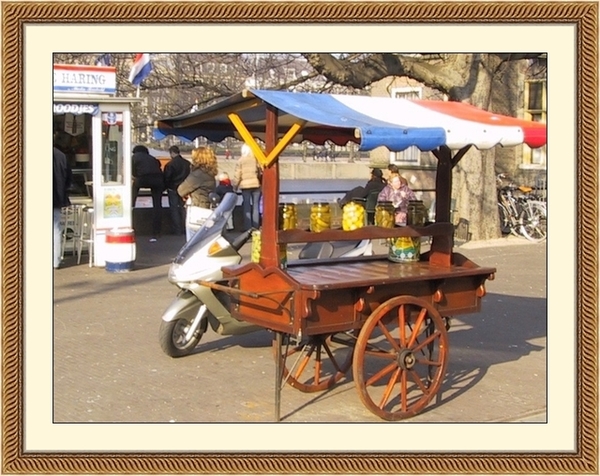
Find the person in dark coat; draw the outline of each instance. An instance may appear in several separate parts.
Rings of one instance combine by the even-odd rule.
[[[187,214],[192,214],[191,207],[198,207],[208,209],[210,208],[209,194],[215,190],[216,186],[216,182],[215,178],[218,170],[217,160],[213,151],[207,147],[202,147],[192,150],[192,162],[190,172],[186,178],[180,185],[177,191],[184,200],[189,198]],[[187,240],[189,240],[195,231],[189,219],[186,219],[186,232]]]
[[[190,172],[190,162],[182,157],[178,146],[171,146],[169,149],[171,159],[166,165],[164,169],[164,178],[169,200],[170,214],[173,226],[173,232],[177,235],[181,235],[185,234],[185,209],[183,200],[177,192],[179,185],[183,182]]]
[[[383,177],[383,173],[381,169],[377,168],[373,168],[371,172],[371,177],[365,186],[358,186],[346,193],[345,196],[338,201],[339,205],[342,207],[353,199],[357,198],[360,199],[366,199],[371,193],[380,192],[387,185],[387,181]]]
[[[71,205],[68,195],[68,190],[71,185],[72,179],[72,173],[67,161],[65,154],[55,146],[53,146],[53,268],[58,269],[61,264],[61,246],[62,240],[60,223],[61,217],[61,208]]]
[[[164,182],[164,178],[159,160],[149,154],[147,147],[140,145],[136,145],[133,150],[132,165],[133,184],[132,201],[133,207],[135,207],[140,188],[150,188],[152,197],[153,207],[152,233],[151,242],[155,242],[160,234],[161,229],[162,199],[162,193],[165,187]]]

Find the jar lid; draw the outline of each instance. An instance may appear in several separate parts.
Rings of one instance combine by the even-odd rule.
[[[377,204],[382,205],[392,205],[392,201],[378,201]]]

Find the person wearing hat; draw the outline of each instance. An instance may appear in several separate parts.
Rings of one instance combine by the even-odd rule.
[[[354,199],[365,199],[372,193],[379,193],[387,185],[387,181],[383,177],[383,173],[381,169],[377,168],[373,168],[371,171],[371,177],[365,186],[358,186],[346,193],[344,197],[338,200],[339,205],[342,207],[347,203]]]

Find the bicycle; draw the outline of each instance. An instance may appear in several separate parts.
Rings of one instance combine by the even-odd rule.
[[[533,189],[525,186],[518,187],[511,181],[505,186],[504,181],[508,179],[505,174],[497,174],[498,194],[498,206],[501,232],[505,235],[511,233],[516,236],[523,236],[530,241],[535,242],[540,242],[546,239],[547,229],[546,231],[547,212],[546,203],[538,199],[538,197],[531,193]]]

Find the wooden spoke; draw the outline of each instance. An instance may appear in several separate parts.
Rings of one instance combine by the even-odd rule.
[[[415,325],[415,329],[412,332],[411,338],[407,345],[409,348],[413,346],[420,332],[420,329],[423,322],[427,314],[427,310],[426,309],[422,309],[418,317]]]
[[[378,327],[383,333],[389,342],[396,351],[400,351],[400,345],[392,336],[384,324],[380,321],[377,324]]]
[[[290,336],[284,336],[284,344],[282,350],[282,366],[283,382],[287,382],[291,386],[307,393],[321,391],[331,388],[345,376],[351,366],[354,346],[339,342],[332,342],[330,334],[310,336],[298,344],[294,345],[289,344]],[[276,356],[276,342],[274,341],[274,350]]]
[[[402,369],[396,368],[396,370],[393,375],[390,379],[387,385],[379,406],[379,408],[383,408],[387,402],[392,392],[393,387],[397,381],[399,375]]]
[[[382,418],[389,420],[398,420],[411,417],[426,408],[440,388],[445,375],[448,356],[447,333],[443,319],[430,302],[411,296],[400,296],[391,299],[380,305],[365,322],[358,337],[353,359],[353,376],[362,402],[372,412]],[[398,317],[390,322],[390,313]]]
[[[389,365],[382,369],[371,377],[366,383],[365,381],[365,385],[368,386],[372,385],[378,381],[386,375],[398,368],[396,364],[394,363],[393,363]]]

